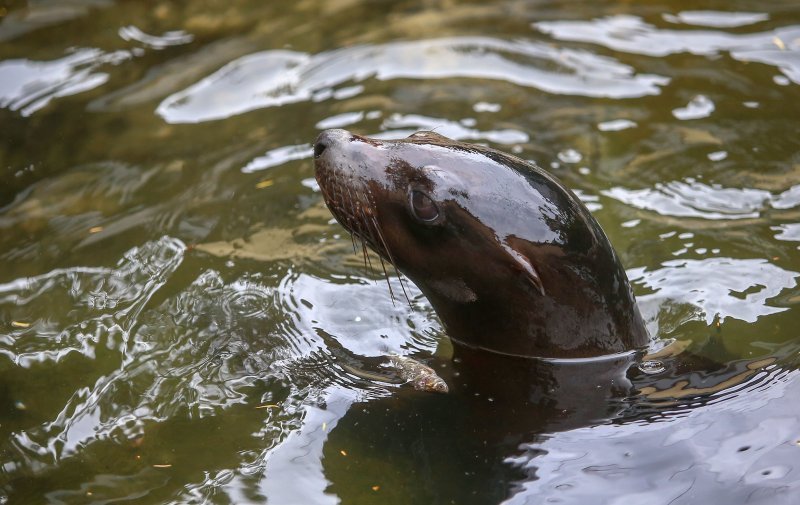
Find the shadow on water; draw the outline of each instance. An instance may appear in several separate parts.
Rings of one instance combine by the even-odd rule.
[[[703,11],[685,2],[316,2],[127,2],[72,0],[64,2],[12,2],[0,6],[0,503],[540,504],[796,503],[800,488],[800,384],[798,357],[800,242],[800,142],[795,132],[800,110],[800,12],[794,2],[718,4]],[[574,189],[602,225],[626,267],[650,331],[655,362],[641,369],[630,355],[580,361],[515,360],[452,346],[423,295],[406,282],[410,303],[392,299],[381,273],[370,270],[324,205],[313,176],[311,141],[326,127],[396,139],[422,128],[534,159]],[[450,386],[450,394],[430,394],[381,379],[383,356],[408,355],[432,365]],[[373,379],[353,374],[349,362],[375,370]],[[390,272],[391,291],[402,294],[400,280]]]
[[[669,503],[675,500],[744,503],[756,498],[791,504],[796,492],[794,481],[786,478],[795,468],[796,448],[791,438],[798,415],[787,411],[784,403],[797,387],[760,399],[759,417],[742,419],[737,410],[774,381],[783,382],[795,375],[796,364],[772,357],[713,364],[700,356],[682,356],[677,366],[668,360],[666,369],[651,375],[639,371],[634,354],[596,360],[537,362],[456,349],[456,363],[448,375],[452,394],[442,398],[408,391],[376,401],[353,405],[328,437],[323,450],[324,475],[332,482],[326,490],[349,503],[367,503],[378,494],[385,503],[407,503],[411,494],[414,503],[588,503],[615,503],[622,487],[644,503]],[[737,437],[713,427],[717,422],[734,427]],[[784,352],[784,356],[796,356],[796,345]]]

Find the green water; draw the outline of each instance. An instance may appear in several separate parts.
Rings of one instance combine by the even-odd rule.
[[[800,319],[800,9],[795,2],[713,2],[701,8],[690,2],[441,2],[303,1],[114,2],[109,0],[31,1],[0,4],[0,503],[531,503],[746,503],[795,503],[800,489],[800,378],[797,374]],[[354,375],[338,364],[337,355],[369,360],[397,352],[448,367],[449,343],[425,298],[409,285],[411,302],[393,301],[381,274],[364,267],[345,230],[331,219],[314,180],[310,145],[321,130],[332,126],[384,137],[401,137],[424,128],[467,142],[481,142],[535,161],[577,191],[600,221],[628,270],[657,350],[674,341],[730,372],[698,368],[651,379],[663,391],[684,380],[721,385],[715,391],[621,411],[598,422],[570,429],[539,429],[538,420],[510,422],[509,405],[476,405],[456,395],[428,395]],[[770,363],[738,375],[762,358]],[[395,293],[401,292],[399,278],[389,275]]]

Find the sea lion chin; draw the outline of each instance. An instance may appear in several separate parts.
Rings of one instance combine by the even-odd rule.
[[[550,174],[531,163],[493,149],[458,142],[432,132],[419,132],[400,140],[378,140],[337,129],[321,132],[314,145],[316,177],[325,201],[335,218],[348,230],[414,282],[428,298],[449,335],[457,344],[515,356],[551,358],[591,357],[645,348],[650,341],[623,267],[602,229],[577,196]]]

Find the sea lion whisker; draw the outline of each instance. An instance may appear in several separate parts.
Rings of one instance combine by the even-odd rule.
[[[380,251],[381,245],[388,253],[388,246],[384,239],[377,221],[374,216],[374,211],[367,212],[366,205],[362,209],[362,216],[363,222],[369,233],[369,241],[373,250]],[[380,261],[385,280],[386,279],[393,305],[395,305],[395,300],[394,295],[388,276],[383,257],[379,252],[378,257]]]
[[[404,285],[403,283],[403,279],[401,274],[394,263],[392,263],[394,269],[398,277],[398,280],[401,286],[402,291],[405,297],[410,308],[414,309],[413,308],[412,302],[411,302]]]
[[[344,213],[345,220],[351,222],[349,227],[352,227],[354,232],[360,236],[361,232],[358,222],[355,218],[355,203],[349,188],[347,188],[348,198],[345,200],[343,197],[342,206]]]
[[[369,264],[370,272],[374,274],[374,269],[368,254],[366,242],[370,239],[373,244],[375,242],[374,237],[365,213],[362,205],[360,208],[365,231],[362,238],[362,248],[364,252],[365,261]]]
[[[396,306],[394,293],[391,285],[388,273],[386,269],[385,264],[383,257],[379,256],[379,258],[386,282],[390,293],[390,297],[394,306]]]
[[[364,276],[368,276],[368,273],[365,248],[362,225],[355,217],[355,202],[351,199],[349,199],[343,203],[342,212],[344,219],[345,228],[349,230],[351,237],[351,242],[353,246],[353,252],[357,255],[360,249],[361,254],[364,256]],[[360,244],[357,248],[356,244],[357,240]]]
[[[355,219],[355,215],[351,212],[351,216],[354,222],[354,229],[351,233],[351,236],[355,237],[359,240],[361,252],[363,257],[363,261],[364,275],[365,277],[369,276],[367,253],[366,249],[366,245],[364,237],[364,232],[360,222]]]
[[[366,241],[362,239],[362,251],[364,259],[365,274],[374,274],[374,269],[370,260],[366,243]]]
[[[350,233],[351,241],[353,249],[353,253],[356,254],[357,254],[357,250],[356,246],[355,235],[352,233]]]
[[[391,254],[387,243],[383,236],[380,226],[373,214],[369,222],[373,225],[369,228],[376,233],[373,234],[373,240],[376,245],[381,245],[388,256],[391,258]],[[384,276],[388,287],[393,305],[395,305],[395,298],[393,290],[385,264],[384,257],[378,254]],[[376,241],[375,234],[379,240]]]
[[[394,260],[391,252],[385,239],[383,235],[379,224],[373,214],[370,220],[372,224],[372,229],[374,229],[377,235],[380,240],[380,244],[383,248],[389,258],[390,263],[394,266]]]
[[[406,299],[409,306],[413,308],[413,306],[407,293],[400,273],[396,266],[394,258],[381,232],[380,227],[377,221],[373,215],[371,220],[373,224],[373,227],[377,232],[385,251],[390,263],[395,271],[398,277],[404,296]],[[387,283],[388,281],[388,275],[387,277]]]
[[[363,206],[362,202],[354,196],[350,188],[347,188],[348,194],[348,202],[350,206],[348,216],[353,223],[353,230],[350,235],[357,235],[361,243],[361,249],[364,261],[364,275],[368,277],[370,273],[374,273],[374,269],[369,258],[367,249],[368,223],[359,216],[359,210],[363,214],[362,208]]]

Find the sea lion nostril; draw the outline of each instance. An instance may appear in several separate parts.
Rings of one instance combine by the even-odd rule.
[[[352,134],[346,130],[340,129],[329,129],[320,133],[314,144],[314,159],[319,158],[327,149],[332,147],[337,148],[345,145],[352,140]]]
[[[323,141],[317,141],[314,146],[314,157],[315,159],[320,157],[323,153],[327,147],[326,143]]]

